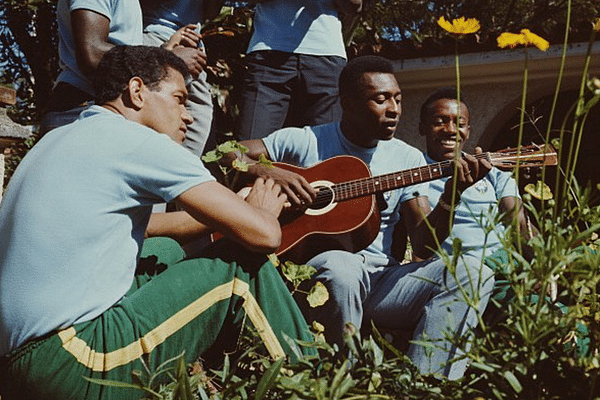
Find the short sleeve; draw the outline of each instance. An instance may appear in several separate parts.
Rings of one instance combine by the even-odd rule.
[[[499,199],[506,197],[516,197],[520,198],[519,191],[517,187],[516,182],[511,173],[494,168],[490,172],[493,179],[493,183],[495,190],[496,194],[496,198]]]
[[[114,0],[72,0],[70,6],[70,11],[82,9],[90,10],[101,14],[111,20],[112,18],[114,7]]]
[[[180,145],[174,142],[166,135],[151,133],[131,156],[127,161],[121,164],[122,171],[129,185],[126,189],[132,191],[129,195],[142,199],[149,198],[158,198],[167,202],[171,201],[189,189],[202,183],[215,180],[199,158]]]
[[[262,139],[268,153],[270,159],[277,162],[284,162],[303,167],[311,166],[319,162],[316,137],[313,132],[308,126],[304,128],[284,128],[273,133]]]

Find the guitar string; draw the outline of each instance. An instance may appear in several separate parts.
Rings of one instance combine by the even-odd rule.
[[[421,182],[423,179],[423,172],[428,173],[427,180],[435,179],[439,172],[432,174],[431,167],[439,167],[442,172],[451,166],[452,162],[451,159],[437,163],[411,169],[404,171],[395,172],[375,177],[369,177],[352,180],[336,184],[330,187],[319,189],[317,196],[313,204],[318,205],[329,204],[334,197],[343,200],[354,197],[360,197],[374,192],[391,190],[397,186],[394,182],[401,180],[403,185],[410,178],[410,182],[414,183],[413,175],[419,174]],[[476,159],[492,157],[497,157],[501,158],[515,154],[519,154],[517,150],[500,152],[489,152],[473,155]],[[521,149],[521,155],[525,155],[532,152],[531,147],[525,147]],[[540,148],[536,146],[534,151],[539,151]],[[374,188],[376,184],[381,184],[378,188]],[[377,182],[384,182],[382,184]]]

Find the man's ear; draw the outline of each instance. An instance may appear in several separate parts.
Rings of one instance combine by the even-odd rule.
[[[129,82],[126,91],[127,92],[123,95],[128,97],[128,99],[124,99],[124,102],[129,102],[132,107],[139,109],[143,106],[144,102],[144,91],[147,89],[142,79],[138,77],[132,77]]]

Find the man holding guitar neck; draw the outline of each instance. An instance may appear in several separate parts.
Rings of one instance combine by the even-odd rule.
[[[502,247],[500,238],[505,231],[504,226],[498,226],[486,235],[484,229],[488,220],[492,221],[498,212],[502,213],[504,225],[509,225],[516,212],[521,232],[529,234],[532,228],[528,223],[521,202],[516,183],[511,174],[494,167],[485,177],[462,193],[460,203],[456,206],[452,231],[448,238],[440,246],[451,255],[453,238],[460,238],[462,242],[462,251],[473,254],[480,261]],[[419,131],[426,139],[427,150],[425,156],[428,164],[454,159],[456,145],[454,138],[459,135],[458,151],[462,151],[470,133],[470,112],[462,94],[459,108],[456,89],[450,87],[438,89],[421,106]],[[442,178],[430,182],[429,193],[430,206],[435,206],[448,178]],[[476,153],[480,153],[481,149],[476,147]],[[481,216],[486,216],[486,220],[481,220]]]
[[[456,237],[461,240],[461,252],[473,255],[476,259],[496,269],[501,269],[508,259],[500,238],[505,234],[505,226],[509,226],[516,216],[519,230],[526,239],[537,233],[536,228],[529,224],[523,208],[516,183],[511,174],[494,167],[486,176],[463,192],[454,212],[454,220],[451,233],[441,245],[441,249],[451,256],[453,252],[453,241]],[[458,150],[462,151],[470,133],[470,114],[469,109],[461,93],[459,106],[456,88],[447,87],[439,89],[432,93],[421,106],[419,129],[420,134],[426,138],[426,148],[425,159],[431,164],[454,159],[456,144],[454,138],[459,137]],[[443,192],[448,178],[442,178],[430,182],[428,199],[431,207],[435,207],[440,196]],[[531,249],[526,246],[523,248],[525,257],[531,258]],[[499,212],[502,216],[502,224],[493,225]],[[481,153],[481,148],[476,148],[476,153]]]
[[[307,317],[325,324],[325,333],[329,341],[341,344],[346,323],[350,322],[356,326],[372,321],[380,328],[414,330],[414,340],[434,340],[434,346],[427,348],[412,343],[408,354],[423,373],[432,373],[454,379],[460,378],[466,368],[466,360],[451,362],[459,350],[444,339],[447,334],[461,336],[477,324],[476,311],[469,307],[459,293],[457,280],[467,290],[471,288],[469,276],[481,276],[478,311],[485,309],[493,283],[492,271],[473,258],[466,257],[458,262],[455,274],[450,274],[442,259],[431,259],[438,244],[449,234],[453,180],[460,192],[485,176],[492,167],[487,160],[466,155],[458,161],[456,176],[448,180],[440,202],[432,211],[427,198],[428,184],[420,184],[385,192],[379,233],[371,245],[358,253],[336,250],[321,253],[307,262],[319,270],[316,279],[323,282],[329,290],[330,298],[325,305],[309,311]],[[236,156],[252,163],[263,153],[273,160],[308,167],[337,155],[348,154],[362,159],[376,175],[423,166],[425,161],[421,152],[394,137],[401,113],[401,92],[389,61],[381,57],[368,56],[352,59],[342,72],[339,81],[339,89],[343,112],[342,121],[331,124],[300,128],[286,128],[275,132],[263,139],[242,142],[250,151]],[[296,204],[310,204],[317,193],[305,178],[296,173],[279,168],[270,169],[260,164],[249,165],[249,174],[271,177],[283,187],[290,201]],[[427,261],[402,265],[393,256],[393,230],[398,223],[404,224],[410,237],[415,254]],[[425,221],[424,215],[434,228],[433,232]]]

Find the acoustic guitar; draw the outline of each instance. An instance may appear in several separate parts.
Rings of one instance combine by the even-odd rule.
[[[454,169],[451,161],[444,161],[424,166],[372,177],[368,166],[361,160],[353,156],[342,155],[331,158],[309,168],[302,168],[283,163],[273,163],[275,166],[301,174],[317,191],[316,201],[305,207],[291,208],[284,211],[279,218],[282,230],[282,243],[276,254],[281,258],[303,264],[315,255],[327,250],[337,249],[356,252],[366,248],[377,236],[380,226],[380,216],[375,194],[452,175]],[[475,158],[485,158],[493,165],[500,169],[509,170],[514,168],[518,165],[522,168],[557,164],[557,154],[551,145],[528,145],[518,149],[514,148],[474,155]]]

